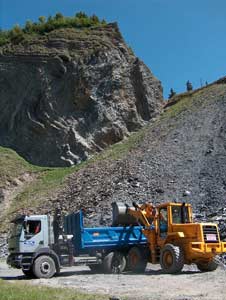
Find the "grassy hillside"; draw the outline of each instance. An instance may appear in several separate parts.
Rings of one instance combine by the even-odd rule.
[[[28,208],[37,207],[42,201],[44,199],[51,196],[63,183],[65,176],[73,172],[73,169],[67,168],[44,168],[32,165],[27,162],[14,151],[7,148],[0,147],[0,189],[7,192],[6,203],[10,200],[10,205],[6,205],[7,209],[5,211],[1,211],[0,218],[9,216],[13,213],[22,208]],[[8,195],[10,199],[7,199]],[[1,230],[2,225],[0,227]]]

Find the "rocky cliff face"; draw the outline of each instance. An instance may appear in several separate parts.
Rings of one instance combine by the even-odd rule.
[[[138,129],[160,112],[162,107],[162,89],[160,83],[143,63],[133,55],[123,40],[116,24],[110,24],[106,26],[84,29],[59,29],[51,32],[41,37],[34,37],[17,45],[8,45],[0,48],[0,145],[10,147],[14,149],[29,161],[35,164],[47,166],[68,166],[79,163],[109,145],[117,142],[128,136],[130,132]]]
[[[114,160],[103,160],[88,166],[70,176],[66,186],[56,197],[53,205],[62,207],[66,211],[73,211],[82,207],[87,214],[89,223],[103,221],[107,223],[111,223],[111,202],[116,201],[130,204],[134,201],[141,202],[150,201],[154,203],[172,201],[187,201],[192,204],[196,212],[205,209],[209,212],[214,212],[221,208],[226,206],[226,144],[225,140],[226,126],[226,78],[214,84],[199,90],[176,97],[173,105],[166,108],[165,112],[147,128],[139,144],[124,157]],[[48,203],[45,208],[48,209]]]

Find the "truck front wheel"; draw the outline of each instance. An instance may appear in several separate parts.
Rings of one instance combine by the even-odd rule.
[[[197,265],[198,269],[202,272],[208,272],[213,271],[217,269],[218,265],[215,261],[211,260],[213,261],[207,262],[201,262],[197,263]]]
[[[54,260],[49,256],[47,255],[41,255],[34,261],[33,270],[34,275],[38,278],[49,278],[53,277],[56,272],[56,268]]]

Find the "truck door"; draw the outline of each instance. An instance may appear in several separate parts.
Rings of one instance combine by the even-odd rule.
[[[44,236],[43,223],[41,219],[26,219],[23,224],[23,236],[22,240],[23,246],[23,251],[21,252],[34,252],[38,250],[36,249],[43,247],[44,245]]]

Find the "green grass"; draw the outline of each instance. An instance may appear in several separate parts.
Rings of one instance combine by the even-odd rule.
[[[6,219],[11,218],[11,214],[17,212],[19,209],[31,207],[32,208],[38,207],[47,197],[52,195],[63,184],[64,180],[67,175],[72,173],[78,167],[72,168],[50,168],[40,167],[33,165],[29,163],[21,157],[14,151],[8,148],[0,147],[0,188],[10,188],[10,190],[17,187],[15,184],[15,179],[22,178],[25,173],[32,177],[32,181],[24,182],[22,188],[12,201],[9,209],[2,214],[1,221]],[[0,226],[0,230],[3,231],[7,228],[7,224],[5,222],[1,222]]]
[[[0,147],[0,187],[4,187],[7,183],[7,182],[11,182],[13,178],[18,177],[22,174],[26,172],[34,171],[34,167],[33,167],[22,158],[14,151],[10,149],[6,148]]]
[[[21,282],[13,283],[0,280],[0,300],[27,300],[25,299],[33,300],[102,300],[109,299],[109,297],[100,295],[88,294],[81,293],[75,290],[67,288],[63,289],[64,288],[52,288],[41,286],[33,286],[29,284],[19,283]]]

